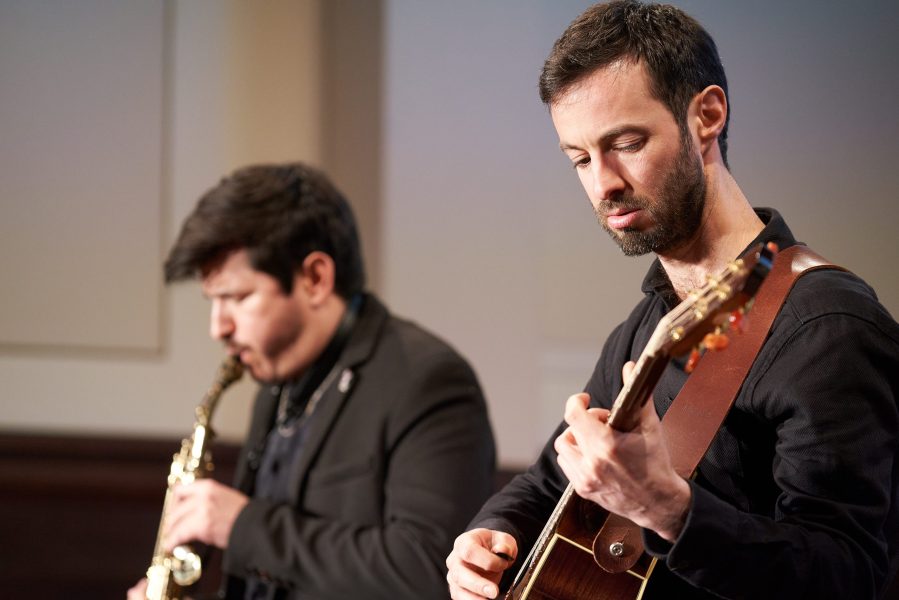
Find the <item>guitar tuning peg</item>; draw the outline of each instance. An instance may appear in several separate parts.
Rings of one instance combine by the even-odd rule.
[[[692,373],[701,358],[701,354],[698,347],[694,347],[691,352],[684,369],[687,374]]]
[[[723,350],[727,348],[730,340],[724,333],[717,332],[707,334],[703,339],[702,345],[708,350],[715,351]]]

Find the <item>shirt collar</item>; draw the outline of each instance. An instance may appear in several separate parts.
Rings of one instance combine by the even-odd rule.
[[[764,224],[764,228],[754,240],[745,248],[743,252],[756,245],[762,243],[774,242],[781,250],[798,243],[783,218],[778,211],[772,208],[761,207],[753,209]],[[660,295],[664,298],[668,298],[675,294],[667,274],[657,257],[651,265],[641,285],[641,289],[645,295]]]

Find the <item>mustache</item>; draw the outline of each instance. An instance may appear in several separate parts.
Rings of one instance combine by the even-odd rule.
[[[623,192],[610,199],[601,200],[594,210],[598,217],[605,217],[614,212],[628,212],[636,210],[648,210],[652,204],[648,198],[643,197],[636,195],[632,192]]]
[[[224,348],[227,355],[239,358],[240,353],[246,348],[240,345],[234,344],[225,344]]]

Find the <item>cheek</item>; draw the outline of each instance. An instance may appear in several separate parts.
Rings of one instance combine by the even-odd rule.
[[[301,321],[296,310],[271,311],[263,321],[264,325],[259,331],[258,342],[262,353],[270,357],[275,357],[290,345],[294,344],[301,334],[303,329]]]
[[[674,158],[660,153],[652,156],[647,155],[636,157],[628,165],[628,173],[633,183],[634,191],[637,195],[654,200],[658,199],[665,186],[668,177],[674,164]]]
[[[638,154],[628,156],[625,160],[620,161],[622,175],[639,186],[648,187],[652,186],[653,182],[663,176],[666,170],[667,161],[664,157],[645,153],[636,153]]]
[[[592,188],[592,177],[588,168],[576,168],[575,170],[579,180],[582,186],[589,195],[590,195]]]
[[[596,210],[599,200],[596,196],[592,173],[589,168],[581,169],[576,169],[576,171],[578,178],[592,207]]]

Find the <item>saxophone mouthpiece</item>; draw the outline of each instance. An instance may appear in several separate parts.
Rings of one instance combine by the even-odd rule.
[[[244,371],[244,367],[238,356],[229,355],[220,366],[218,379],[221,385],[225,387],[235,382],[241,378]]]

